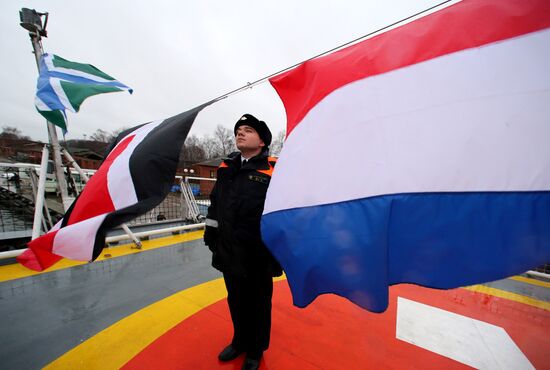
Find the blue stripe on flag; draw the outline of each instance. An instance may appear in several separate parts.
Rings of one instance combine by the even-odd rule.
[[[38,111],[48,120],[62,128],[64,133],[66,133],[67,123],[65,110],[68,109],[74,112],[78,111],[81,102],[88,97],[94,95],[102,93],[110,92],[98,87],[117,88],[122,91],[126,90],[131,94],[133,90],[119,81],[118,80],[98,81],[77,75],[72,74],[71,71],[77,74],[82,72],[78,69],[65,68],[63,72],[49,70],[45,60],[50,55],[44,54],[40,60],[40,73],[38,79],[36,96],[52,111],[59,111],[64,117],[62,121],[59,114],[51,114],[47,112],[41,104],[36,104]],[[60,83],[59,88],[64,91],[60,93],[69,95],[65,105],[51,84],[52,78],[56,78],[63,82],[68,82],[64,86]],[[66,86],[72,86],[67,90]],[[95,67],[89,65],[98,71]]]
[[[388,285],[400,283],[413,283],[435,288],[452,288],[495,280],[520,273],[550,261],[550,191],[536,192],[486,193],[436,193],[389,195],[325,205],[279,211],[263,215],[262,230],[263,239],[285,270],[297,306],[303,307],[311,303],[318,294],[333,293],[346,297],[358,305],[376,312],[385,311],[388,303]]]
[[[53,88],[47,75],[40,74],[37,84],[37,89],[36,96],[40,98],[51,110],[60,110],[64,111],[65,107],[59,98],[57,94]]]

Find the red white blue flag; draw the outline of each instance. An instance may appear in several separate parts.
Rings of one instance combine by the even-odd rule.
[[[263,240],[285,268],[296,306],[306,306],[322,293],[336,293],[375,313],[386,310],[390,284],[411,283],[437,288],[451,288],[500,279],[550,262],[550,0],[465,0],[434,13],[328,55],[307,62],[270,80],[286,107],[288,135],[268,191],[262,222]]]
[[[105,160],[90,180],[59,223],[46,234],[28,243],[28,249],[17,258],[18,262],[31,269],[41,271],[51,266],[63,257],[83,261],[93,261],[99,256],[105,245],[105,237],[108,230],[132,219],[152,209],[164,199],[172,186],[182,146],[197,115],[210,102],[165,120],[155,121],[129,129],[119,135]]]

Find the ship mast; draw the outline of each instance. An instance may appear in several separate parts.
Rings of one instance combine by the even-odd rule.
[[[40,60],[43,54],[42,37],[47,37],[46,27],[48,18],[48,13],[38,13],[34,9],[22,8],[20,14],[21,26],[30,32],[29,33],[38,69],[40,74]],[[55,125],[47,120],[47,125],[49,140],[53,153],[56,177],[63,204],[64,210],[67,211],[74,199],[68,195],[67,186],[62,166],[61,151]],[[37,194],[37,196],[43,197],[45,194]],[[44,16],[44,23],[41,22]]]

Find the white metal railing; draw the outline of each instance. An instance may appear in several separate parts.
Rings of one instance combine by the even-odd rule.
[[[182,205],[186,210],[186,217],[197,222],[199,218],[200,213],[190,185],[188,181],[182,180],[180,185],[182,194]]]
[[[191,220],[197,223],[205,213],[205,209],[209,204],[209,200],[201,200],[194,196],[191,180],[200,181],[216,181],[216,178],[192,177],[186,177],[176,176],[178,190],[182,194],[175,194],[173,190],[161,204],[145,214],[129,222],[128,226],[138,226],[161,220]],[[32,202],[36,203],[39,184],[40,165],[28,163],[14,163],[0,162],[0,186],[11,192],[24,195]],[[57,197],[52,197],[51,194],[56,192],[57,184],[52,170],[48,167],[43,191],[50,194],[44,207],[45,213],[50,207],[63,214],[61,203]],[[74,182],[75,193],[70,195],[76,195],[83,189],[88,177],[94,174],[96,170],[82,170],[78,169],[69,170],[70,177]],[[51,223],[41,228],[45,233],[53,225]],[[50,217],[45,217],[47,224]],[[13,177],[17,174],[17,182]],[[70,163],[75,162],[70,158]]]
[[[550,274],[537,271],[535,271],[529,270],[531,271],[527,271],[526,274],[527,275],[531,277],[535,277],[550,281]]]
[[[138,238],[148,237],[151,236],[176,232],[204,228],[205,224],[203,223],[197,223],[197,224],[177,226],[162,229],[158,229],[135,233],[132,234]],[[0,252],[0,259],[14,258],[18,256],[28,249],[20,249],[18,250],[8,251],[4,252]],[[121,235],[113,236],[105,238],[106,244],[123,240],[131,240],[131,237],[127,234],[123,234]]]
[[[37,199],[37,193],[39,185],[44,189],[44,184],[40,184],[37,173],[40,166],[26,163],[12,163],[0,162],[0,186],[2,193],[1,206],[3,211],[0,218],[0,239],[10,239],[9,232],[30,232],[32,235],[33,223],[33,214],[43,212],[44,216],[38,223],[39,227],[44,230],[49,230],[53,225],[49,207],[52,203],[47,203],[45,198]],[[58,207],[54,207],[54,210],[59,213]],[[32,204],[38,204],[37,208]],[[46,179],[46,185],[49,179]]]
[[[168,233],[204,227],[204,223],[200,223],[205,208],[210,204],[209,200],[197,200],[191,187],[189,180],[203,181],[216,181],[216,178],[188,177],[184,178],[177,176],[176,178],[180,183],[181,194],[180,201],[175,204],[174,197],[167,199],[165,203],[158,206],[148,212],[146,219],[137,222],[134,226],[145,225],[158,220],[151,219],[151,215],[163,214],[169,217],[163,218],[166,222],[173,221],[192,220],[196,223],[192,225],[175,226],[136,233],[129,233],[126,229],[126,234],[122,235],[113,236],[106,238],[106,243],[110,243],[118,241],[131,239],[138,247],[141,245],[139,238]],[[39,182],[34,179],[36,184],[32,183],[33,178],[29,174],[35,175],[35,172],[39,172],[40,166],[32,164],[20,163],[0,163],[0,172],[5,173],[3,181],[7,182],[7,177],[11,175],[12,169],[18,171],[23,180],[29,183],[29,190],[33,184],[36,188]],[[21,254],[26,249],[21,249],[4,252],[0,252],[0,259],[13,258]],[[86,183],[87,177],[85,175],[80,178]],[[33,196],[37,189],[32,190]],[[158,227],[163,227],[159,223]],[[45,231],[50,228],[44,228]]]
[[[199,206],[206,206],[211,203],[208,201],[197,201],[193,193],[193,190],[188,180],[209,181],[216,181],[216,178],[195,177],[191,176],[187,176],[181,180],[180,185],[182,193],[182,208],[186,208],[187,218],[196,221],[194,222],[199,222],[201,218],[201,214]]]

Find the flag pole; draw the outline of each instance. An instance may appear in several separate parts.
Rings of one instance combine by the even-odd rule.
[[[49,155],[49,151],[47,145],[44,145],[42,155],[39,178],[38,187],[36,192],[35,207],[32,235],[31,240],[37,239],[40,235],[43,214],[42,209],[44,205],[45,196],[45,184],[47,168],[47,162]]]
[[[47,23],[48,13],[38,13],[33,9],[22,8],[20,12],[21,26],[29,31],[29,33],[38,69],[40,73],[40,60],[43,54],[43,50],[41,40],[41,36],[47,36],[45,28]],[[60,147],[57,133],[55,127],[51,122],[47,121],[47,126],[49,139],[52,149],[55,168],[56,177],[62,200],[64,211],[67,211],[74,199],[68,195],[66,180],[63,172]],[[43,26],[41,16],[46,16],[44,25]],[[43,193],[37,196],[44,196]]]

